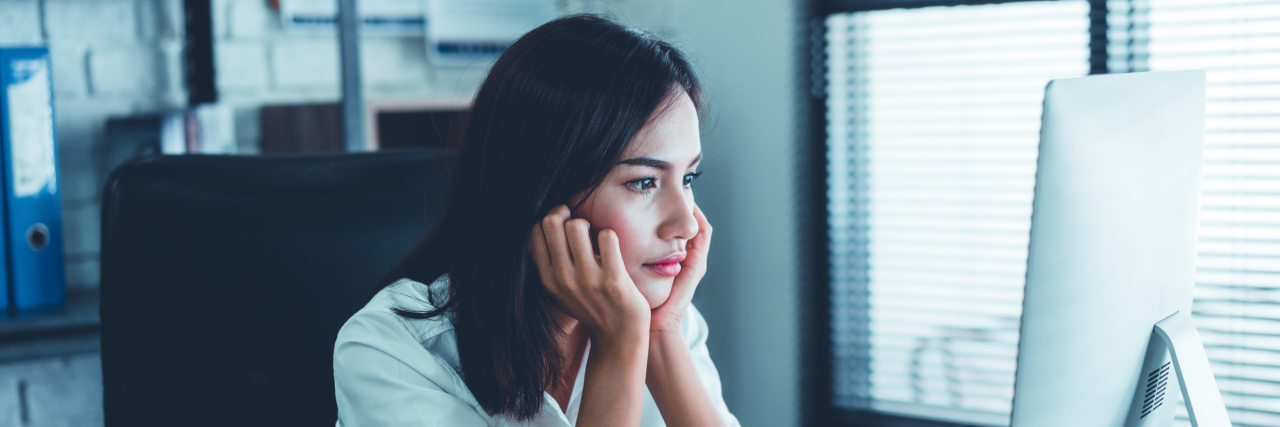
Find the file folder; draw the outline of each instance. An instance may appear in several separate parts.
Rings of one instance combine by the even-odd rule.
[[[57,156],[55,143],[51,68],[48,49],[44,47],[0,47],[0,171],[0,188],[3,223],[0,227],[0,254],[6,293],[0,300],[8,311],[21,311],[60,305],[65,302],[65,280],[61,208],[57,179]]]

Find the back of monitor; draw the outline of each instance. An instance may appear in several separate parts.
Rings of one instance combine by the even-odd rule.
[[[1094,76],[1052,81],[1046,89],[1012,420],[1013,427],[1091,426],[1104,427],[1168,425],[1178,390],[1171,376],[1165,376],[1168,393],[1160,396],[1169,401],[1153,406],[1137,425],[1128,421],[1143,370],[1154,324],[1175,312],[1190,313],[1194,265],[1204,113],[1204,74],[1202,70]]]

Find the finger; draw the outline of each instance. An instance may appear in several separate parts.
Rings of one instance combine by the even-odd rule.
[[[622,258],[617,235],[612,229],[604,229],[599,232],[598,237],[602,267],[607,274],[626,274],[626,270]]]
[[[701,209],[695,205],[694,216],[699,226],[699,231],[695,237],[696,238],[702,238],[705,240],[709,240],[712,232],[712,228]]]
[[[699,226],[699,232],[688,243],[688,249],[696,251],[703,256],[709,246],[712,232],[712,228],[700,208],[695,205],[694,216]]]
[[[696,290],[698,282],[686,279],[675,281],[667,300],[658,308],[665,307],[669,310],[674,310],[683,313],[684,309],[688,307]]]
[[[543,220],[542,227],[552,267],[558,269],[572,269],[573,264],[569,251],[563,223],[568,219],[569,212],[566,206],[561,205],[552,209]]]
[[[699,225],[699,232],[687,242],[688,255],[682,263],[682,269],[674,282],[668,301],[678,304],[686,304],[690,301],[695,290],[706,269],[706,260],[712,229],[701,209],[695,205],[694,215]]]
[[[576,268],[580,269],[584,269],[594,274],[598,265],[594,261],[594,255],[589,234],[590,224],[584,219],[579,218],[570,220],[565,223],[566,233],[572,257]]]

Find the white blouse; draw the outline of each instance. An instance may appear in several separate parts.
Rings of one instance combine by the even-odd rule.
[[[426,309],[431,307],[426,301],[427,285],[407,279],[401,279],[378,293],[367,305],[348,320],[339,332],[335,345],[333,363],[338,414],[337,427],[390,426],[574,426],[580,405],[590,343],[586,347],[565,413],[550,394],[545,392],[542,411],[531,420],[519,423],[507,417],[491,416],[484,410],[462,380],[455,332],[451,323],[445,316],[419,320],[402,318],[391,311],[392,307]],[[681,329],[701,383],[729,427],[736,427],[740,424],[728,410],[722,397],[719,376],[706,348],[707,326],[703,317],[691,304],[682,321]],[[646,386],[640,426],[645,427],[666,426],[654,401]],[[430,286],[447,286],[447,277],[442,277]]]

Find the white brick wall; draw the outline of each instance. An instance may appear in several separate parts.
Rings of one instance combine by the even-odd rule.
[[[376,95],[405,89],[410,90],[426,88],[428,83],[427,64],[424,59],[426,46],[424,40],[409,40],[378,38],[362,40],[361,47],[362,62],[361,75],[366,87],[370,88]]]
[[[181,38],[184,33],[182,1],[150,0],[144,0],[136,2],[137,18],[137,29],[139,37],[148,40]]]
[[[269,84],[267,70],[265,66],[267,60],[266,47],[259,43],[222,42],[217,46],[215,62],[219,65],[216,75],[218,89],[224,95],[250,95],[266,89]]]
[[[273,88],[286,91],[304,91],[314,93],[336,93],[339,87],[339,70],[338,47],[336,41],[332,39],[307,38],[279,40],[271,44],[271,77]]]
[[[102,166],[101,154],[104,150],[103,141],[105,122],[108,117],[126,115],[157,108],[155,99],[130,99],[125,96],[107,98],[90,95],[66,96],[58,92],[55,99],[59,169],[59,180],[62,202],[67,279],[68,289],[93,288],[98,286],[98,265],[100,216],[99,203],[106,173]],[[70,68],[55,61],[53,67]],[[79,75],[83,80],[85,76],[82,71]]]
[[[0,426],[103,426],[102,399],[103,395],[101,363],[97,354],[78,354],[57,358],[30,360],[8,363],[0,367],[0,405]],[[25,396],[19,396],[20,383]]]
[[[271,12],[264,1],[250,0],[231,0],[224,9],[226,13],[224,18],[226,31],[225,36],[231,39],[262,39],[268,36],[271,29],[278,28],[278,23],[273,21]]]
[[[44,26],[50,40],[75,40],[95,44],[105,44],[132,41],[138,37],[138,21],[134,2],[129,0],[44,0],[45,15]]]
[[[7,44],[35,44],[40,42],[42,38],[39,17],[39,3],[35,0],[7,0],[0,2],[0,43]]]
[[[86,76],[88,49],[82,46],[71,46],[67,47],[51,47],[50,51],[53,75],[53,83],[56,96],[60,99],[71,98],[79,98],[87,95],[88,89]]]
[[[93,95],[117,97],[151,97],[160,95],[159,91],[167,87],[167,67],[163,63],[165,57],[161,52],[149,47],[133,47],[123,48],[105,47],[92,50],[88,56],[89,83]],[[141,73],[140,70],[154,71],[151,73]]]

